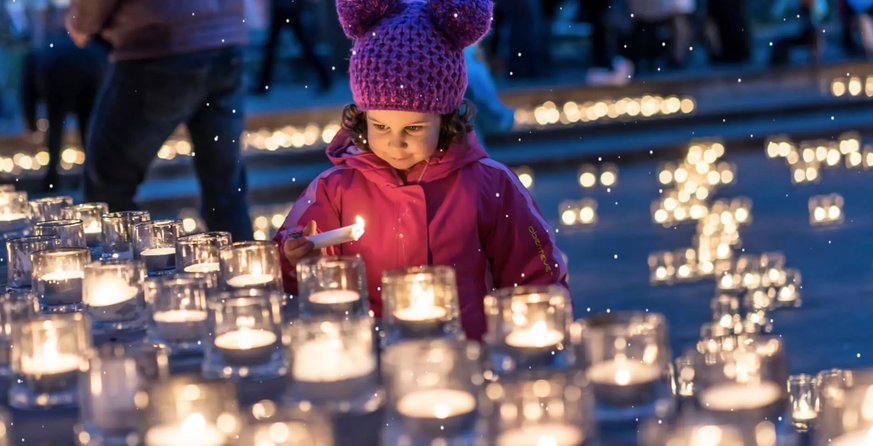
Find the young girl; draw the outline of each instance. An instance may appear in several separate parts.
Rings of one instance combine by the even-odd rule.
[[[427,2],[392,0],[338,0],[338,10],[343,29],[355,42],[350,61],[351,86],[355,103],[344,108],[343,127],[325,151],[336,166],[320,174],[297,200],[275,240],[281,244],[285,291],[297,294],[296,265],[301,258],[312,255],[361,255],[365,262],[370,305],[376,317],[381,317],[381,278],[383,271],[422,265],[449,265],[456,271],[463,327],[469,338],[480,339],[486,329],[483,298],[491,289],[534,284],[559,284],[566,287],[566,268],[552,232],[532,199],[513,172],[505,166],[489,159],[473,132],[471,124],[475,111],[462,99],[467,83],[463,49],[479,40],[488,31],[493,0],[431,0]],[[365,221],[365,233],[359,240],[313,252],[313,245],[306,236],[354,224],[358,215]]]

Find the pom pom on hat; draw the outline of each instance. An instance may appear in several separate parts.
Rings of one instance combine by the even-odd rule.
[[[447,40],[457,49],[462,49],[477,42],[486,35],[490,28],[493,9],[493,0],[428,0],[428,7],[432,22],[436,28],[440,30]]]
[[[340,22],[346,35],[350,38],[357,39],[363,37],[369,30],[383,19],[396,13],[402,10],[402,0],[337,0],[337,10]]]

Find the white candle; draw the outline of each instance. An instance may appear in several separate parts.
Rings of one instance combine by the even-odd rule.
[[[188,273],[201,273],[218,272],[220,269],[220,263],[210,262],[208,263],[202,263],[192,264],[184,267],[184,271]]]
[[[359,293],[351,290],[326,290],[320,291],[314,293],[309,296],[309,301],[316,304],[322,304],[326,305],[335,304],[345,304],[355,302],[360,299]]]
[[[130,285],[127,281],[120,277],[114,276],[104,276],[97,279],[95,286],[89,290],[85,303],[92,307],[103,307],[118,304],[135,298],[139,292],[138,288]]]
[[[766,382],[743,384],[732,382],[717,384],[702,391],[699,397],[702,405],[709,410],[720,411],[745,410],[762,408],[778,401],[782,395],[782,388],[774,382]]]
[[[84,272],[77,270],[70,270],[68,271],[58,271],[47,273],[41,276],[42,281],[61,281],[75,279],[84,279]]]
[[[198,413],[193,413],[186,418],[182,423],[170,425],[158,425],[148,430],[145,436],[145,444],[148,446],[223,446],[226,442],[226,436],[216,426],[207,423],[202,415]]]
[[[598,384],[625,386],[646,383],[654,381],[661,377],[661,368],[655,364],[647,364],[639,362],[629,362],[625,360],[612,360],[592,364],[587,372],[590,380]]]
[[[205,321],[207,317],[207,312],[202,310],[174,309],[176,310],[172,310],[155,312],[153,315],[154,322],[169,323],[200,322]]]
[[[20,220],[27,218],[27,216],[23,213],[2,213],[0,216],[0,222],[10,222]]]
[[[241,288],[266,285],[274,281],[274,277],[272,275],[262,274],[244,274],[227,279],[228,285],[234,288]]]
[[[84,228],[84,232],[87,234],[96,234],[101,233],[100,221],[96,220],[92,220],[89,225],[88,225]]]
[[[417,305],[397,310],[394,314],[398,319],[409,322],[419,322],[443,319],[447,314],[447,310],[442,307]]]
[[[551,423],[541,424],[510,429],[499,435],[496,442],[496,446],[576,446],[581,445],[585,437],[579,428],[565,424]]]
[[[31,356],[21,356],[21,370],[23,374],[40,376],[64,373],[76,371],[79,369],[80,357],[74,354],[60,353],[56,352],[54,345],[49,346],[48,343],[42,353]]]
[[[549,328],[544,321],[536,321],[530,328],[516,329],[510,332],[505,339],[506,344],[516,347],[527,348],[542,348],[555,346],[564,340],[564,334],[557,330]]]
[[[397,410],[402,415],[415,418],[425,418],[444,419],[455,416],[463,415],[473,412],[476,408],[476,398],[468,392],[450,389],[431,389],[412,392],[400,398],[397,404]]]
[[[175,255],[176,251],[175,247],[161,247],[159,248],[150,248],[146,249],[141,252],[141,256],[145,257],[152,256],[160,256]]]
[[[364,222],[362,218],[358,216],[354,225],[348,226],[314,235],[308,236],[308,240],[314,244],[314,249],[319,249],[348,242],[359,240],[364,233]]]
[[[292,372],[294,379],[309,382],[331,382],[356,378],[368,375],[376,369],[376,358],[370,349],[363,347],[370,347],[370,344],[358,345],[362,348],[345,348],[341,341],[337,339],[307,341],[296,349]]]
[[[235,350],[248,350],[272,345],[277,341],[277,337],[273,332],[262,330],[254,330],[246,328],[230,331],[222,334],[215,337],[214,343],[216,347]]]
[[[862,430],[841,435],[831,440],[829,444],[831,446],[869,446],[873,445],[873,428],[870,431]]]

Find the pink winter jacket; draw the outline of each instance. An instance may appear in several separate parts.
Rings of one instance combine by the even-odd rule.
[[[338,133],[325,151],[335,166],[317,177],[295,203],[274,241],[281,244],[289,234],[313,219],[321,232],[354,224],[357,215],[365,220],[365,232],[359,241],[330,248],[331,255],[361,255],[365,261],[369,301],[376,317],[382,317],[381,276],[384,271],[422,265],[447,265],[456,269],[462,325],[469,338],[479,340],[486,331],[483,298],[492,289],[519,285],[558,284],[567,287],[567,270],[551,229],[528,192],[509,168],[489,158],[473,133],[468,134],[465,142],[453,144],[448,150],[438,150],[430,160],[420,163],[402,175],[371,152],[362,151],[352,144],[349,133],[344,130]],[[282,255],[285,292],[297,294],[296,272]]]

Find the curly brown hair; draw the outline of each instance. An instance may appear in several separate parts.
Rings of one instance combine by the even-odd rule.
[[[453,113],[441,115],[441,121],[438,148],[447,149],[453,142],[461,142],[468,134],[474,130],[473,121],[477,113],[477,109],[471,101],[464,99],[460,108]],[[367,123],[366,112],[360,111],[356,104],[352,103],[346,106],[343,111],[342,122],[342,127],[358,137],[353,139],[356,146],[362,150],[370,151],[367,141]]]

